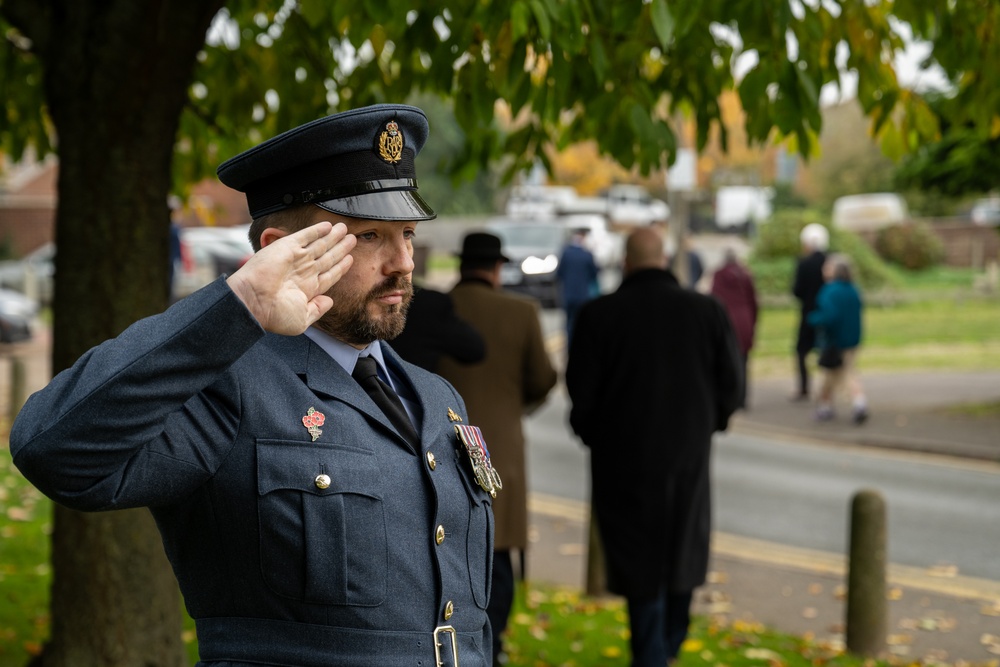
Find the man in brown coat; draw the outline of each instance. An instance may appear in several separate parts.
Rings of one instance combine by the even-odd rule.
[[[451,292],[456,314],[479,330],[486,343],[486,357],[482,362],[462,365],[447,357],[441,358],[438,372],[453,384],[465,401],[470,421],[481,428],[495,468],[501,476],[503,486],[494,501],[495,528],[492,591],[487,612],[493,628],[494,665],[502,647],[502,637],[514,598],[514,579],[511,550],[524,550],[527,545],[527,493],[524,440],[521,418],[524,413],[542,403],[557,381],[557,374],[545,349],[537,303],[525,297],[500,290],[500,267],[508,259],[502,254],[500,238],[490,233],[472,232],[464,238],[460,261],[461,280]]]

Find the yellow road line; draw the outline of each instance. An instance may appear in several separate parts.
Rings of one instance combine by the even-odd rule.
[[[712,551],[718,555],[778,567],[783,567],[846,578],[847,572],[846,557],[841,554],[792,546],[715,531],[712,538]],[[887,578],[889,584],[957,598],[997,603],[1000,599],[1000,581],[957,575],[948,573],[944,576],[934,574],[927,569],[891,563],[888,567]],[[528,499],[529,512],[584,523],[589,521],[590,510],[588,503],[543,494],[531,493]]]

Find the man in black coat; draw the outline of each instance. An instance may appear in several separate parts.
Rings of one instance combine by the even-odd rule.
[[[416,287],[410,304],[404,329],[392,342],[392,347],[403,359],[432,372],[438,373],[438,362],[443,355],[463,364],[482,362],[486,354],[485,342],[477,329],[457,315],[450,295],[428,288]]]
[[[741,365],[737,340],[723,305],[712,297],[682,288],[666,266],[662,238],[651,227],[634,231],[627,240],[623,282],[616,292],[588,303],[580,312],[571,341],[565,380],[572,403],[569,423],[591,452],[592,499],[607,562],[609,589],[627,598],[634,666],[662,666],[675,658],[687,634],[692,591],[706,580],[710,532],[710,452],[713,433],[725,429],[740,400]]]
[[[792,291],[800,303],[799,325],[796,342],[796,354],[798,377],[798,386],[791,399],[802,401],[809,399],[809,375],[807,363],[809,353],[815,347],[816,339],[815,329],[807,320],[807,315],[815,309],[817,295],[824,283],[823,271],[829,240],[828,230],[822,224],[812,223],[805,226],[800,234],[802,254],[797,263]]]

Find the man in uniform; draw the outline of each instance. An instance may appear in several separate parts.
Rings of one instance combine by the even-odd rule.
[[[499,661],[502,637],[511,609],[516,589],[511,551],[518,550],[522,557],[527,546],[527,488],[524,438],[521,419],[524,413],[541,405],[557,381],[557,374],[546,351],[536,302],[530,298],[502,291],[500,287],[500,268],[507,259],[502,253],[500,237],[486,232],[471,232],[465,236],[460,257],[460,281],[451,292],[457,314],[482,333],[486,346],[486,358],[479,363],[463,364],[443,358],[438,371],[454,385],[466,401],[470,418],[482,428],[496,467],[501,472],[503,488],[494,504],[496,523],[493,568],[493,587],[488,612],[493,630],[494,661]]]
[[[581,309],[572,337],[565,378],[572,405],[569,423],[590,451],[592,501],[606,558],[609,589],[627,598],[634,667],[662,667],[675,659],[688,631],[692,591],[705,581],[709,556],[710,518],[710,455],[713,432],[725,429],[739,401],[740,359],[736,339],[723,305],[712,297],[682,287],[666,266],[663,242],[653,227],[635,230],[627,240],[622,284],[617,291],[590,302]]]
[[[220,165],[220,180],[246,194],[252,218],[251,239],[257,252],[243,267],[93,349],[26,402],[9,438],[15,463],[46,495],[74,509],[90,511],[149,506],[198,632],[201,665],[402,667],[420,665],[489,666],[491,639],[487,618],[492,542],[492,486],[476,484],[489,460],[461,442],[454,424],[468,421],[462,398],[446,381],[401,360],[385,342],[401,331],[411,293],[412,241],[418,222],[435,216],[417,192],[413,160],[428,136],[427,119],[418,108],[399,105],[376,105],[323,118],[286,132]]]

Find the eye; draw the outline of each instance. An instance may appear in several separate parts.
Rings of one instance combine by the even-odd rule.
[[[404,238],[408,240],[413,240],[416,236],[416,231],[412,229],[404,229],[403,234]]]
[[[377,238],[376,232],[371,231],[359,233],[355,235],[358,239],[362,240],[369,241],[373,240]]]

